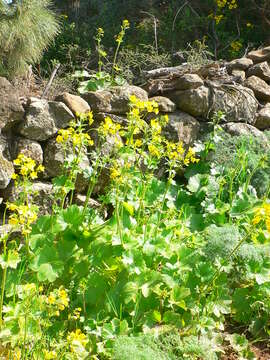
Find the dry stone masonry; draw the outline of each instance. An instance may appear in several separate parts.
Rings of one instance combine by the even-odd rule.
[[[13,161],[20,152],[34,159],[37,163],[45,165],[45,172],[42,178],[35,183],[34,187],[40,195],[39,200],[43,206],[42,196],[49,198],[51,190],[51,178],[58,175],[64,161],[64,155],[60,145],[56,141],[56,135],[59,129],[66,128],[77,113],[85,113],[92,109],[97,122],[103,121],[106,116],[110,116],[115,121],[123,124],[127,121],[126,114],[129,109],[129,98],[132,94],[142,100],[154,100],[158,103],[160,112],[169,115],[169,121],[164,133],[167,138],[175,141],[182,140],[185,145],[191,145],[200,135],[200,131],[211,119],[214,113],[220,110],[226,114],[223,129],[234,136],[251,134],[258,137],[269,146],[263,131],[270,128],[270,46],[262,49],[251,51],[246,57],[226,63],[215,62],[199,67],[193,67],[189,64],[183,64],[179,66],[152,70],[145,73],[147,81],[143,87],[128,85],[84,94],[83,97],[67,93],[61,94],[53,101],[30,97],[22,107],[17,91],[6,78],[0,78],[0,200],[13,200],[17,195],[11,179],[14,170]],[[75,198],[80,201],[87,185],[83,177],[78,177]],[[113,146],[109,138],[104,147],[104,153],[112,152]],[[85,157],[84,164],[85,168],[89,167],[91,159]]]

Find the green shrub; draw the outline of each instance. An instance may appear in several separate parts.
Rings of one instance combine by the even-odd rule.
[[[28,65],[38,62],[41,58],[44,51],[52,41],[59,30],[58,24],[54,13],[50,8],[51,0],[25,0],[23,1],[17,1],[10,4],[1,1],[0,12],[0,69],[3,74],[13,77],[26,71]]]

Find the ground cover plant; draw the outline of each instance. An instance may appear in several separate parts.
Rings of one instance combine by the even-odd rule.
[[[92,113],[77,116],[68,129],[59,130],[56,140],[65,149],[66,159],[61,175],[53,180],[52,206],[48,214],[40,216],[31,185],[44,168],[22,154],[14,162],[16,169],[13,179],[21,194],[15,203],[6,203],[5,217],[8,221],[7,232],[1,236],[0,357],[6,359],[220,359],[227,343],[240,359],[255,359],[247,339],[262,340],[269,339],[270,331],[270,214],[269,187],[257,191],[252,179],[260,168],[269,169],[269,159],[259,155],[251,171],[242,150],[236,151],[231,160],[238,165],[237,169],[226,162],[210,161],[225,135],[217,124],[208,140],[185,149],[181,142],[175,143],[166,140],[162,132],[168,121],[168,116],[159,116],[157,102],[141,101],[132,95],[126,122],[117,123],[107,116],[103,122],[96,122]],[[77,181],[81,175],[88,179],[88,188],[84,204],[80,206],[74,203]],[[102,208],[108,208],[107,214],[88,205],[101,178],[109,179],[99,198]],[[81,163],[87,152],[92,161],[91,166],[83,170]],[[164,177],[156,175],[162,168]]]

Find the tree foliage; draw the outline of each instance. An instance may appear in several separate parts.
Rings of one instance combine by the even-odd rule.
[[[34,63],[40,60],[44,50],[50,44],[54,37],[58,32],[59,28],[55,13],[50,9],[51,4],[51,0],[19,0],[8,3],[1,0],[0,3],[0,71],[5,74],[12,76],[23,73],[26,69],[28,64]]]

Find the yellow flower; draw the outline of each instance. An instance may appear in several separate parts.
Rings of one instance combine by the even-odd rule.
[[[63,143],[64,141],[63,136],[59,135],[56,137],[56,142],[59,143]]]
[[[115,179],[121,175],[119,171],[115,168],[112,168],[111,171],[111,179],[115,180]]]
[[[141,139],[136,139],[134,145],[135,148],[137,148],[141,147],[143,143]]]
[[[130,24],[128,20],[126,18],[124,21],[123,19],[122,25],[125,29],[129,28]]]
[[[56,300],[55,296],[52,294],[50,294],[47,299],[48,304],[52,305],[55,304]]]
[[[148,147],[149,153],[153,156],[159,158],[161,157],[161,154],[159,150],[156,145],[152,144],[149,144]]]
[[[57,353],[54,351],[49,351],[45,350],[45,360],[52,360],[57,358]]]
[[[98,35],[103,36],[104,34],[104,32],[103,28],[99,27],[97,30]]]
[[[71,351],[75,352],[76,344],[77,343],[79,343],[81,346],[85,348],[88,342],[87,336],[83,333],[82,332],[80,329],[76,329],[75,331],[69,333],[67,337],[67,340],[70,344]]]
[[[37,173],[38,172],[34,171],[30,173],[30,178],[32,179],[36,179],[37,177]]]
[[[254,212],[254,216],[252,220],[252,224],[255,225],[259,224],[260,222],[264,222],[266,226],[267,231],[270,233],[270,204],[268,203],[264,203],[259,207],[255,208]]]
[[[44,172],[45,169],[43,165],[39,165],[36,170],[36,171],[40,172]]]
[[[13,217],[11,216],[8,221],[9,224],[15,226],[17,226],[19,224],[19,220],[15,217]]]

